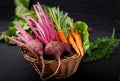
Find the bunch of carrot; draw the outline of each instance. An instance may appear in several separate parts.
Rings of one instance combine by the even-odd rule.
[[[73,47],[77,54],[80,54],[82,57],[84,54],[84,50],[82,44],[82,40],[80,35],[77,29],[76,33],[75,31],[74,33],[70,28],[68,38],[69,44]]]
[[[82,56],[84,55],[84,51],[81,37],[79,30],[77,28],[74,32],[73,29],[75,29],[73,24],[74,24],[72,19],[69,17],[68,17],[67,13],[63,13],[63,11],[60,11],[58,6],[58,8],[53,7],[53,8],[48,7],[48,11],[50,14],[52,18],[55,25],[55,27],[57,31],[58,36],[61,41],[66,43],[72,46],[72,47],[75,51],[76,53]]]
[[[79,30],[80,29],[75,29],[77,30],[73,31],[74,28],[75,30],[73,20],[69,18],[68,23],[70,26],[69,32],[68,39],[69,44],[72,46],[76,53],[81,55],[82,56],[83,56],[85,51],[84,52],[82,40]]]

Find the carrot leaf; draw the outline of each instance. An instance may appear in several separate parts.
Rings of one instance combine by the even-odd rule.
[[[112,55],[114,50],[120,43],[120,39],[118,39],[114,38],[115,34],[115,30],[113,28],[113,32],[111,37],[99,37],[94,41],[90,43],[90,45],[89,50],[88,50],[86,55],[82,62],[88,63],[89,62],[97,61],[102,59],[105,58],[109,59],[111,55]]]
[[[47,7],[49,6],[45,7],[45,9],[51,16],[55,25],[56,30],[64,30],[66,36],[68,36],[68,30],[67,23],[68,13],[66,13],[62,11],[60,11],[59,7]]]

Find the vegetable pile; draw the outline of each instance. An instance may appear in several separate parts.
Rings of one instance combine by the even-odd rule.
[[[54,60],[58,61],[58,66],[55,72],[50,76],[45,79],[46,80],[54,76],[58,71],[60,67],[61,63],[61,59],[68,58],[66,57],[71,57],[72,55],[77,54],[80,56],[84,56],[85,53],[89,46],[89,37],[88,30],[87,32],[88,27],[86,23],[82,21],[78,21],[75,23],[74,23],[72,18],[70,18],[67,14],[62,11],[60,11],[59,7],[57,8],[55,7],[41,6],[39,2],[36,3],[38,4],[33,4],[32,17],[31,14],[26,14],[27,12],[31,12],[25,8],[23,4],[21,7],[24,7],[25,11],[20,14],[16,13],[16,14],[19,19],[14,21],[13,27],[10,27],[9,30],[4,33],[4,41],[9,44],[15,44],[19,46],[25,45],[30,48],[40,57],[42,65],[42,69],[40,75],[41,79],[43,79],[43,77],[45,70],[45,64],[44,60]],[[32,57],[32,54],[30,54],[28,55]],[[18,5],[20,6],[22,4]],[[18,8],[20,8],[19,7],[15,7]],[[19,4],[18,2],[17,4]],[[34,13],[34,17],[33,15]]]
[[[61,65],[61,59],[66,59],[64,58],[70,57],[75,54],[77,54],[81,56],[81,57],[85,56],[85,58],[83,58],[82,62],[90,62],[94,61],[99,60],[106,57],[108,58],[113,51],[115,47],[117,47],[120,41],[119,39],[114,39],[115,31],[114,29],[111,38],[104,37],[98,39],[93,42],[90,42],[89,39],[89,31],[93,30],[90,28],[88,28],[88,26],[85,22],[81,21],[78,21],[74,22],[72,18],[68,16],[68,13],[66,13],[60,10],[59,7],[51,7],[43,5],[41,6],[39,2],[36,3],[38,4],[33,4],[33,8],[29,8],[30,0],[15,0],[16,9],[15,10],[15,18],[9,25],[9,29],[6,31],[2,33],[0,33],[0,41],[3,41],[8,44],[16,45],[20,46],[25,45],[30,48],[38,55],[41,60],[42,65],[42,69],[40,75],[40,76],[42,80],[46,80],[54,76],[58,71]],[[50,76],[45,79],[43,79],[43,76],[45,72],[45,60],[55,60],[59,63],[58,64],[56,71]],[[32,57],[32,54],[30,54],[28,55]]]

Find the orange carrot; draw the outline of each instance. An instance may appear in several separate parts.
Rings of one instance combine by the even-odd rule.
[[[80,55],[80,52],[75,42],[71,32],[69,32],[68,37],[69,44],[71,45],[78,55],[79,53]]]
[[[84,50],[82,44],[82,40],[78,30],[76,30],[76,32],[71,31],[72,34],[77,46],[78,46],[79,49],[82,56],[84,55]]]
[[[64,30],[58,30],[57,32],[58,36],[62,42],[64,42],[68,44],[68,41],[64,32]]]

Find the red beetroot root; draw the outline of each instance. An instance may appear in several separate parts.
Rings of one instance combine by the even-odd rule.
[[[61,64],[60,60],[62,55],[64,51],[67,52],[71,53],[70,52],[70,46],[69,48],[68,44],[62,43],[57,41],[53,41],[49,43],[48,43],[45,48],[45,53],[46,55],[51,57],[57,60],[58,62],[58,66],[55,72],[50,76],[45,79],[46,80],[52,77],[57,73],[59,69]]]
[[[39,55],[42,63],[42,70],[40,76],[42,80],[42,77],[44,73],[45,65],[43,56],[44,50],[44,48],[43,43],[38,40],[32,40],[28,42],[27,45],[28,46],[36,53]]]
[[[28,42],[27,45],[28,46],[32,49],[38,54],[41,56],[43,55],[43,51],[44,47],[43,48],[43,43],[42,43],[38,40],[32,40]]]

